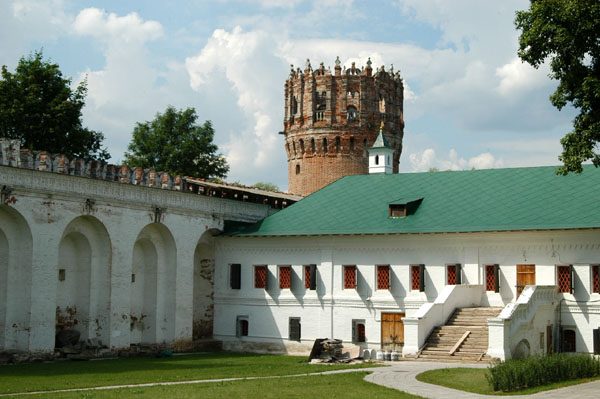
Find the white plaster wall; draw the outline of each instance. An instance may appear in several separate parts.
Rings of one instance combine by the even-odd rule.
[[[49,353],[54,350],[56,309],[67,291],[78,297],[90,316],[103,315],[99,320],[102,325],[102,342],[114,350],[128,349],[131,343],[140,340],[131,334],[130,308],[140,305],[131,281],[135,244],[144,228],[153,224],[160,225],[160,238],[154,241],[158,262],[156,299],[163,306],[158,313],[162,322],[153,342],[174,345],[176,349],[190,349],[192,342],[194,271],[194,251],[202,235],[209,231],[214,232],[223,228],[224,219],[243,221],[257,221],[272,212],[268,206],[177,192],[37,171],[0,166],[0,185],[10,188],[10,201],[0,207],[0,252],[9,254],[8,264],[0,262],[0,272],[9,277],[0,286],[0,294],[7,298],[0,308],[3,323],[6,328],[9,313],[19,315],[19,330],[11,341],[20,342],[17,349]],[[84,264],[91,265],[78,273],[88,273],[77,288],[64,289],[57,280],[62,247],[72,246],[62,257],[74,266]],[[81,223],[68,226],[83,217],[97,221],[97,226],[92,228]],[[14,228],[10,214],[22,219],[22,227]],[[0,350],[14,348],[7,344],[5,327]],[[71,238],[79,236],[86,245],[75,245]],[[21,245],[12,245],[12,239],[20,239]],[[162,207],[162,213],[156,214],[155,207]],[[81,338],[90,337],[90,329]],[[105,232],[98,235],[98,228]]]
[[[575,264],[577,275],[575,282],[576,294],[586,301],[589,296],[589,264],[600,262],[600,233],[594,230],[575,231],[445,234],[345,237],[265,237],[261,238],[217,237],[215,276],[215,337],[225,340],[231,348],[296,352],[309,349],[314,338],[334,337],[350,342],[352,319],[365,319],[368,346],[377,347],[380,343],[380,328],[381,312],[405,313],[410,318],[424,302],[434,302],[446,284],[446,264],[461,263],[462,284],[485,284],[485,264],[500,264],[500,293],[484,292],[481,306],[504,306],[516,298],[516,264],[536,264],[536,284],[555,284],[556,264]],[[410,284],[410,268],[411,264],[426,264],[426,292],[412,291]],[[317,293],[303,289],[302,265],[317,264],[318,274]],[[279,290],[277,279],[277,265],[293,265],[294,277],[292,290]],[[391,265],[391,291],[376,291],[376,265]],[[253,288],[253,265],[269,265],[269,290]],[[288,317],[301,317],[303,346],[287,341]],[[358,265],[358,288],[354,290],[343,289],[343,265]],[[229,265],[233,263],[240,263],[242,268],[242,290],[229,289]],[[236,316],[248,316],[250,323],[249,337],[237,339],[235,324]],[[586,342],[591,346],[591,324],[580,324],[590,338]],[[253,345],[239,345],[243,341]],[[536,335],[536,346],[540,338]]]

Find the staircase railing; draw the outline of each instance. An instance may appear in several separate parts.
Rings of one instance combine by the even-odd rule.
[[[421,306],[414,316],[403,318],[405,342],[403,349],[403,356],[415,356],[422,348],[425,344],[427,338],[435,327],[445,324],[454,312],[456,308],[467,307],[476,307],[480,306],[484,291],[483,285],[447,285],[441,292],[433,303],[426,303]]]
[[[503,360],[511,358],[512,352],[519,343],[525,339],[530,348],[538,347],[535,342],[528,342],[535,339],[541,333],[545,333],[549,321],[552,325],[556,317],[555,311],[557,304],[556,298],[557,294],[556,286],[539,286],[531,285],[525,287],[521,294],[515,302],[507,304],[498,317],[488,319],[489,336],[488,345],[488,355]],[[535,323],[536,318],[541,322]]]

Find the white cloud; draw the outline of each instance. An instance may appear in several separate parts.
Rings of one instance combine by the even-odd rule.
[[[451,149],[446,157],[439,157],[434,149],[428,148],[419,153],[413,153],[409,154],[409,160],[412,172],[423,172],[431,169],[446,170],[463,170],[472,168],[479,169],[499,168],[504,166],[502,159],[496,159],[490,152],[482,153],[467,160],[459,155],[455,149]]]
[[[515,57],[512,61],[497,68],[495,75],[500,78],[499,84],[496,88],[501,95],[512,98],[516,95],[528,91],[542,87],[548,84],[548,69],[546,65],[541,66],[539,70],[526,63],[522,62],[519,58]]]
[[[86,8],[78,14],[73,25],[74,30],[79,34],[93,36],[108,41],[117,39],[121,42],[144,42],[156,39],[164,34],[161,24],[155,21],[143,21],[136,12],[120,17],[113,13],[106,14],[106,11],[95,8]]]

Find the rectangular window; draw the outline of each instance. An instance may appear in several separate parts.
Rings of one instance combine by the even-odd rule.
[[[461,275],[460,264],[450,264],[448,265],[447,266],[447,285],[457,285],[461,284]]]
[[[254,266],[254,287],[256,288],[263,289],[267,289],[267,266],[265,265],[262,265],[258,266]]]
[[[356,289],[357,285],[357,275],[356,266],[354,265],[346,265],[343,267],[344,273],[344,289]]]
[[[599,355],[600,355],[600,328],[598,328],[593,330],[593,346],[594,354]]]
[[[591,269],[592,273],[592,292],[595,293],[600,293],[600,265],[592,265]]]
[[[360,342],[366,342],[366,335],[365,320],[358,320],[354,319],[353,321],[352,319],[352,340],[357,343]]]
[[[290,317],[289,320],[289,340],[292,341],[300,341],[301,339],[301,325],[300,318],[296,317]]]
[[[425,289],[425,268],[423,264],[419,265],[411,265],[411,286],[412,290],[417,290],[423,292]]]
[[[558,284],[559,292],[566,293],[572,293],[572,265],[564,265],[562,266],[557,266],[557,280]]]
[[[316,266],[317,265],[314,264],[310,265],[305,265],[304,267],[305,281],[305,288],[308,289],[312,290],[316,290]]]
[[[395,204],[390,204],[389,207],[389,216],[393,218],[397,218],[406,216],[406,209],[405,205]]]
[[[499,292],[499,267],[496,263],[496,265],[485,265],[485,277],[486,291]]]
[[[248,336],[248,329],[249,325],[247,316],[239,316],[237,318],[236,329],[236,333],[237,337]]]
[[[380,290],[389,290],[390,288],[390,266],[388,265],[378,265],[377,268],[377,289]]]
[[[565,352],[576,352],[576,337],[575,330],[568,329],[564,329],[562,332],[562,351]]]
[[[66,277],[66,273],[65,269],[59,269],[58,278],[59,281],[64,281]]]
[[[289,289],[291,288],[291,284],[292,270],[291,266],[280,266],[279,269],[279,284],[281,289]]]
[[[230,288],[239,290],[241,287],[241,265],[239,264],[230,264]]]

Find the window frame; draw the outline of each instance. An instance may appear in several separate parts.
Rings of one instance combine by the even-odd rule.
[[[391,291],[391,266],[388,264],[378,264],[380,265],[376,265],[376,287],[377,291]],[[380,270],[384,270],[387,269],[387,281],[383,281],[383,285],[381,280],[380,279],[381,275]]]
[[[489,292],[493,292],[498,293],[500,289],[500,283],[499,264],[484,264],[484,275],[486,291]],[[493,281],[493,287],[490,288],[488,285],[488,271],[491,270]]]
[[[411,264],[409,268],[409,273],[410,273],[409,277],[410,281],[411,291],[425,292],[425,264]],[[418,279],[419,280],[415,281],[414,274],[414,270],[418,270]]]
[[[241,264],[232,263],[230,264],[229,265],[229,289],[241,290]],[[233,286],[237,285],[237,287]]]
[[[561,332],[561,352],[566,353],[575,353],[577,350],[577,336],[575,328],[563,328]],[[569,337],[567,342],[567,334]],[[571,340],[572,337],[572,342]]]
[[[573,265],[567,265],[561,264],[556,266],[556,284],[558,289],[560,293],[566,293],[573,294],[574,288],[573,290],[574,280],[573,275],[574,271],[573,269]],[[562,280],[563,276],[562,277],[563,272],[567,279],[566,282],[567,286],[563,286]]]
[[[358,286],[358,277],[357,266],[355,265],[343,265],[342,276],[342,286],[344,290],[357,290]],[[347,279],[347,272],[351,271],[352,269],[354,273],[354,280],[353,284],[351,284],[352,282]]]
[[[406,217],[407,213],[406,206],[406,204],[389,204],[389,217],[392,218],[399,218]]]
[[[289,317],[288,322],[288,340],[290,341],[294,341],[301,342],[301,318],[299,317]],[[297,336],[292,336],[293,332],[292,324],[297,321],[298,325],[297,324],[298,329]]]
[[[253,271],[254,273],[254,288],[256,289],[260,289],[267,290],[268,288],[268,265],[254,265]],[[258,276],[259,270],[264,270],[265,272],[264,281],[262,285],[263,286],[259,286],[259,282],[257,278]]]
[[[236,318],[236,337],[240,338],[249,336],[249,317],[246,315],[238,315]],[[245,322],[245,335],[244,333],[244,329],[243,325]]]
[[[306,290],[316,291],[317,285],[317,265],[315,264],[303,265],[304,275],[304,286]]]
[[[461,285],[462,283],[462,268],[460,263],[452,263],[450,264],[446,264],[446,285]],[[451,274],[450,275],[451,268],[454,268],[454,282],[451,284],[450,280]]]
[[[291,265],[279,265],[278,268],[278,274],[279,288],[283,290],[283,289],[287,289],[291,290],[292,288],[292,278],[293,274],[292,267]],[[285,281],[283,280],[282,276],[282,271],[286,272],[284,274],[290,274],[287,276],[283,276],[284,277],[289,280]],[[284,282],[287,282],[286,286],[284,286]]]

